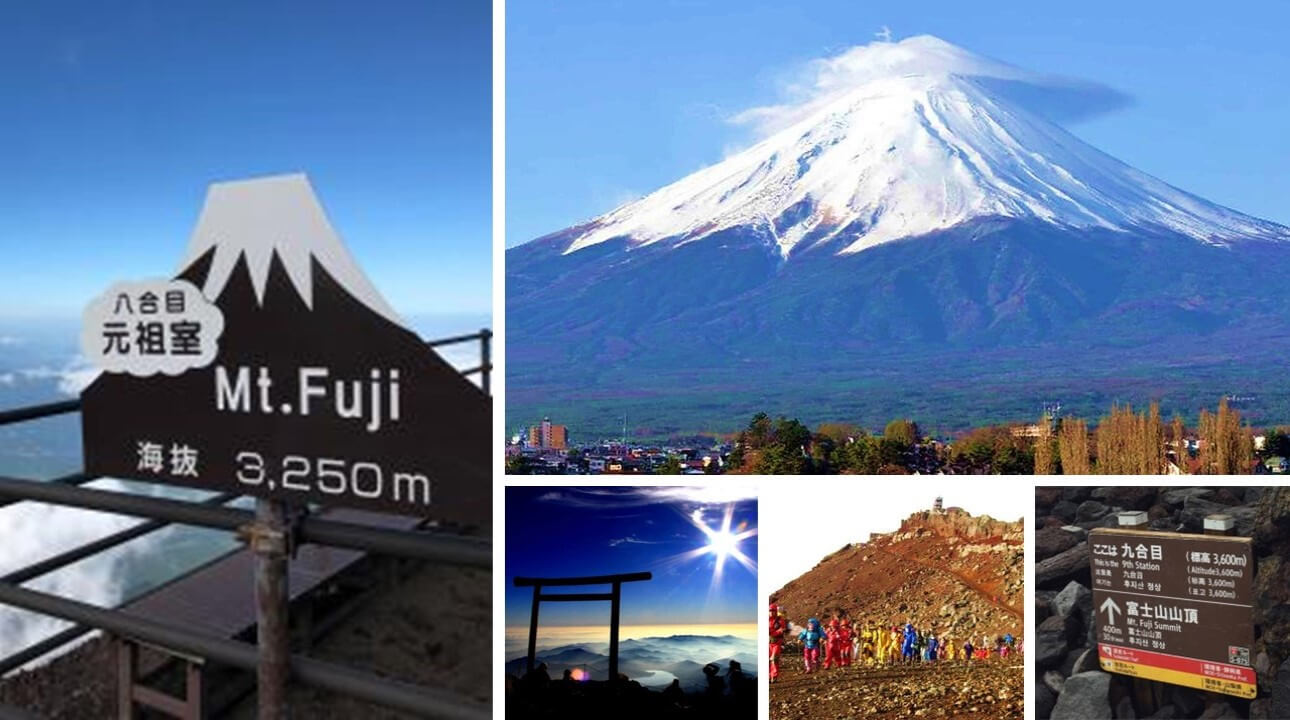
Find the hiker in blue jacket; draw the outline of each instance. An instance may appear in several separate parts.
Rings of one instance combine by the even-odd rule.
[[[825,635],[817,618],[809,618],[807,628],[798,634],[798,638],[803,644],[803,653],[805,668],[805,672],[809,673],[819,668],[821,646],[825,639]]]

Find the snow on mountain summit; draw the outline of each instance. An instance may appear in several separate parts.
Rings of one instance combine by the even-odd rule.
[[[230,278],[240,258],[245,258],[257,299],[263,302],[273,256],[278,258],[299,295],[309,308],[313,305],[312,261],[317,261],[348,292],[372,310],[399,325],[404,324],[367,278],[331,226],[305,174],[288,174],[238,181],[215,183],[211,185],[180,269],[187,268],[215,247],[215,253],[202,290],[209,299],[216,299]]]
[[[775,241],[782,256],[811,247],[826,247],[839,254],[858,252],[886,242],[950,228],[976,218],[1001,217],[1033,219],[1067,227],[1098,227],[1124,231],[1136,228],[1164,229],[1220,246],[1246,239],[1290,240],[1290,229],[1236,212],[1180,190],[1127,165],[1081,141],[1052,120],[1013,98],[1007,85],[1052,81],[982,57],[935,38],[920,35],[897,43],[877,42],[828,61],[846,65],[826,68],[811,100],[791,106],[750,111],[749,116],[775,114],[784,126],[752,147],[580,226],[564,252],[568,254],[610,239],[626,237],[634,247],[662,241],[685,244],[737,226],[760,230]]]

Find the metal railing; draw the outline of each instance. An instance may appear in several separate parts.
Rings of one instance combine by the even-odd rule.
[[[258,662],[256,646],[231,639],[206,636],[189,630],[25,588],[21,584],[175,523],[234,531],[254,520],[254,512],[224,506],[239,495],[225,492],[195,503],[80,487],[96,479],[79,472],[41,482],[0,476],[0,509],[21,501],[35,501],[147,518],[145,522],[0,575],[0,603],[75,622],[73,626],[0,659],[0,677],[97,629],[123,634],[180,651],[196,654],[245,670],[254,670]],[[291,676],[299,681],[384,706],[426,716],[476,720],[492,717],[490,708],[474,700],[401,682],[302,656],[290,657]],[[459,536],[402,532],[308,516],[300,524],[301,541],[464,566],[491,568],[492,542]],[[429,348],[474,341],[480,342],[480,365],[459,371],[464,376],[481,374],[481,390],[490,394],[492,331],[486,328],[476,333],[426,341]],[[79,399],[0,411],[0,427],[80,411]],[[16,709],[0,706],[0,717],[9,717]]]

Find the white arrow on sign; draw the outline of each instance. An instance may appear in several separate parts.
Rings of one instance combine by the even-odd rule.
[[[1107,597],[1100,607],[1100,610],[1106,612],[1108,616],[1108,622],[1113,625],[1115,624],[1115,613],[1121,612],[1118,604],[1114,602],[1113,598]]]

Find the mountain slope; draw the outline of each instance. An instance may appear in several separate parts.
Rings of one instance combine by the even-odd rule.
[[[942,513],[924,511],[907,518],[896,533],[874,535],[866,542],[847,546],[823,559],[811,570],[772,594],[772,600],[783,605],[791,621],[802,625],[809,616],[823,617],[841,609],[854,619],[892,627],[912,620],[919,628],[933,627],[938,633],[957,638],[1023,632],[1024,531],[1021,522],[1000,522],[987,517],[975,517],[956,507]]]
[[[806,117],[748,149],[577,228],[564,251],[567,255],[613,238],[626,237],[633,246],[693,242],[733,227],[763,228],[783,257],[816,244],[829,244],[831,252],[854,253],[896,239],[922,235],[983,217],[1035,219],[1070,228],[1163,229],[1219,245],[1249,239],[1290,240],[1290,229],[1235,212],[1179,190],[1113,159],[1007,97],[990,78],[959,73],[982,71],[966,52],[936,38],[920,35],[897,44],[877,43],[869,48],[883,64],[892,53],[915,56],[901,74],[884,74],[839,94]],[[959,55],[947,66],[935,60],[947,55]]]

